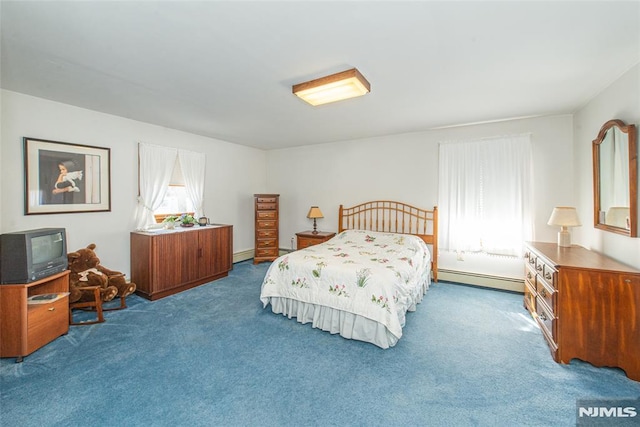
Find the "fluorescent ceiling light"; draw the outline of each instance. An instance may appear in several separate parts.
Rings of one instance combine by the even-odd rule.
[[[345,71],[306,82],[294,85],[292,88],[293,93],[308,103],[314,106],[320,105],[356,97],[364,95],[370,92],[370,84],[356,68]]]

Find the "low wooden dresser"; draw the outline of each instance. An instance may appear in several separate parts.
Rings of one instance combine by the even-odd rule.
[[[212,224],[187,228],[179,227],[173,230],[138,231],[130,233],[131,281],[137,284],[136,294],[151,300],[159,299],[227,276],[233,267],[233,226],[225,224]]]
[[[313,231],[305,231],[303,232],[296,233],[297,239],[297,246],[296,246],[298,250],[321,243],[325,242],[334,237],[337,234],[334,232],[323,232],[319,231],[314,234]]]
[[[255,204],[255,244],[254,265],[266,261],[274,261],[279,255],[279,194],[254,194]]]
[[[553,243],[527,242],[525,254],[525,289],[524,304],[538,324],[548,344],[554,360],[560,363],[569,363],[574,357],[600,367],[617,367],[623,369],[629,378],[640,382],[640,271],[605,256],[576,245],[561,247]]]

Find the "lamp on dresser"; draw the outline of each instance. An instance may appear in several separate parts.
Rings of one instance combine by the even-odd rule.
[[[307,217],[314,220],[313,227],[313,234],[317,234],[318,233],[316,220],[319,218],[323,218],[324,217],[321,211],[318,206],[312,206],[309,211]]]
[[[555,207],[548,222],[548,225],[560,226],[562,228],[558,233],[558,246],[563,247],[571,247],[571,236],[568,227],[582,226],[577,214],[576,208],[572,207]]]

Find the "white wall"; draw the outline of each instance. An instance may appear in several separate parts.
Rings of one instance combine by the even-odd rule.
[[[636,65],[590,101],[586,106],[576,113],[574,118],[575,148],[575,162],[577,166],[575,176],[579,213],[583,226],[573,230],[574,242],[591,249],[605,254],[626,264],[640,268],[640,238],[632,238],[594,228],[593,223],[594,210],[593,199],[592,142],[596,137],[602,125],[612,119],[619,119],[628,124],[633,124],[640,127],[640,65]]]
[[[573,229],[573,241],[640,268],[640,239],[633,239],[593,228],[591,144],[602,124],[613,117],[630,123],[640,124],[640,67],[636,66],[591,101],[574,116],[562,115],[508,121],[270,151],[266,152],[229,143],[87,110],[7,91],[1,91],[0,152],[0,232],[51,226],[65,226],[68,230],[70,250],[94,242],[104,265],[129,273],[129,233],[133,226],[133,213],[137,191],[137,142],[147,142],[205,152],[207,156],[205,212],[213,221],[234,224],[234,253],[252,249],[254,245],[253,193],[272,192],[281,194],[280,233],[281,247],[288,248],[295,232],[310,229],[313,223],[305,216],[311,204],[320,206],[326,218],[318,220],[319,229],[337,231],[338,207],[340,203],[348,206],[375,199],[399,200],[422,207],[437,205],[438,142],[531,132],[534,149],[535,240],[555,242],[557,230],[545,224],[554,205],[577,205],[583,226]],[[22,142],[24,136],[112,148],[112,212],[24,216],[24,180]],[[521,275],[521,269],[513,270],[512,266],[492,265],[488,271],[483,264],[440,257],[440,268],[508,276]]]
[[[252,249],[254,245],[253,193],[266,191],[266,155],[264,151],[92,111],[4,90],[1,93],[1,119],[0,168],[2,175],[0,186],[0,233],[44,227],[66,226],[69,250],[74,250],[94,242],[97,246],[96,252],[105,266],[130,274],[129,233],[133,230],[137,191],[137,142],[144,142],[206,153],[205,213],[213,222],[234,224],[234,252]],[[24,136],[36,138],[111,148],[111,212],[37,215],[24,215],[24,177],[22,140]]]
[[[281,247],[287,247],[295,232],[311,228],[312,222],[305,217],[311,205],[319,205],[325,216],[318,224],[318,229],[337,231],[339,204],[350,206],[370,200],[395,200],[426,208],[438,205],[438,141],[460,140],[510,134],[531,133],[533,145],[535,185],[534,192],[535,239],[541,241],[556,241],[557,229],[545,225],[554,206],[576,204],[573,182],[573,129],[571,115],[554,116],[515,120],[367,139],[269,151],[267,155],[268,163],[268,191],[280,193]],[[505,271],[500,261],[488,270],[480,263],[461,262],[441,256],[439,267],[512,277],[523,277],[522,261],[511,265]]]

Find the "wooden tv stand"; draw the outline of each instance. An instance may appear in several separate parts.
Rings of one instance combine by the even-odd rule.
[[[0,357],[17,357],[16,362],[22,362],[23,358],[62,335],[68,333],[69,325],[69,269],[59,273],[34,282],[23,284],[0,284],[0,346]],[[29,304],[27,299],[35,295],[50,293],[66,293],[68,294],[52,302],[36,304]]]

